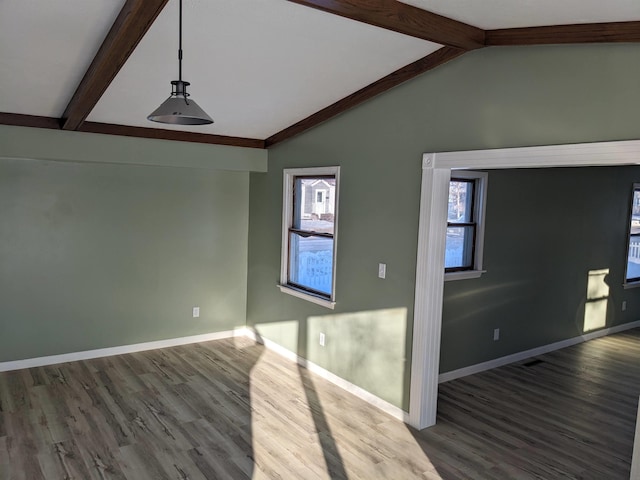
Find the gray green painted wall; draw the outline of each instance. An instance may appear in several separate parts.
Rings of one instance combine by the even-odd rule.
[[[9,158],[43,159],[70,162],[120,164],[158,166],[174,166],[186,168],[239,171],[267,171],[267,150],[250,148],[173,141],[45,129],[28,128],[15,126],[0,125],[0,157]]]
[[[118,137],[107,137],[107,141],[87,142],[85,153],[76,145],[71,161],[0,159],[0,362],[228,330],[246,323],[246,305],[249,172],[155,166],[142,166],[92,162],[117,157],[125,148]],[[175,162],[172,149],[164,149],[161,142],[149,151],[147,141],[133,144],[142,156],[154,157],[156,163]],[[24,129],[44,152],[52,131]],[[196,305],[201,307],[201,318],[192,319],[191,308]],[[209,150],[211,163],[221,151],[214,148]],[[182,158],[189,159],[190,149],[181,149]],[[70,138],[89,139],[83,134],[73,134]],[[5,151],[6,144],[0,144],[0,157]],[[137,158],[135,152],[129,152],[129,158]],[[60,151],[54,143],[50,151]]]
[[[251,173],[248,292],[248,323],[268,338],[404,409],[408,409],[409,365],[413,312],[418,212],[422,153],[431,152],[619,140],[640,138],[640,90],[636,79],[640,77],[640,45],[558,46],[486,49],[468,54],[345,113],[269,151],[269,173]],[[331,311],[279,292],[276,286],[279,279],[282,168],[340,164],[341,172],[336,311]],[[476,291],[478,283],[468,280],[447,289],[442,366],[453,368],[486,356],[475,353],[458,361],[461,351],[447,352],[467,327],[477,328],[471,316],[459,323],[450,307],[452,294],[458,295],[457,308],[468,311],[481,306],[479,295],[464,297],[462,290]],[[494,358],[515,351],[575,335],[568,326],[538,325],[532,341],[507,337],[487,355]],[[327,333],[327,348],[318,348],[316,335],[321,329]],[[377,263],[387,263],[387,280],[377,279]],[[617,317],[615,322],[638,319],[638,309],[623,318]],[[573,316],[577,293],[571,294],[573,304],[562,309]],[[507,282],[523,281],[519,271],[510,270],[519,276],[501,280]],[[580,277],[590,265],[581,265]],[[490,188],[499,182],[490,177]],[[536,285],[537,279],[524,279]]]

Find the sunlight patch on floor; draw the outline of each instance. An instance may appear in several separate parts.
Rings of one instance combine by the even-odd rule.
[[[324,479],[345,478],[351,479],[396,478],[398,457],[414,459],[410,465],[402,464],[416,474],[414,478],[441,479],[437,471],[406,425],[340,388],[266,349],[251,371],[251,394],[253,451],[255,460],[254,479],[275,478],[271,475],[277,471],[285,478],[318,478]],[[272,398],[267,400],[261,391],[265,389],[280,391],[280,397],[275,404]],[[274,371],[279,373],[274,379]]]

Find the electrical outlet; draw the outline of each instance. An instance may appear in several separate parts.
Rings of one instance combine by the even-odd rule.
[[[499,340],[500,336],[500,330],[499,328],[495,328],[493,334],[493,340],[495,341]]]
[[[193,307],[192,312],[193,319],[194,318],[198,318],[200,315],[200,307],[196,306],[197,307]]]
[[[622,303],[622,311],[625,311],[626,309],[627,303],[628,302],[624,301]]]
[[[319,338],[319,342],[320,346],[325,346],[325,335],[324,333],[320,333]]]
[[[386,264],[382,263],[379,263],[378,277],[382,279],[384,279],[386,276]]]

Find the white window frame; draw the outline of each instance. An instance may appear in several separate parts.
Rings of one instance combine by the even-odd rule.
[[[281,292],[294,296],[331,309],[335,309],[336,276],[338,233],[339,185],[340,167],[335,165],[330,167],[322,167],[283,169],[283,199],[282,232],[281,269],[279,288]],[[289,229],[293,220],[293,198],[295,178],[301,176],[335,176],[334,220],[332,274],[332,289],[329,299],[294,287],[288,284],[289,244]]]
[[[474,209],[473,216],[476,221],[476,235],[474,247],[474,261],[473,268],[468,270],[449,272],[445,272],[444,280],[448,281],[478,278],[487,271],[483,269],[483,253],[485,226],[486,194],[487,194],[488,172],[483,172],[464,170],[452,170],[450,182],[457,178],[468,180],[475,180],[474,185]]]

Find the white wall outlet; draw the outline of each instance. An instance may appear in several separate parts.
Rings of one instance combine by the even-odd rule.
[[[379,263],[378,276],[379,278],[384,279],[386,276],[386,264],[382,263]]]
[[[198,318],[200,315],[200,307],[196,306],[192,308],[192,314],[193,318]]]
[[[499,328],[495,328],[493,334],[493,340],[495,341],[499,340],[500,336],[500,330]]]
[[[325,346],[325,335],[324,333],[320,333],[319,336],[319,342],[320,346]]]
[[[628,302],[624,301],[622,303],[622,311],[625,311],[626,309],[627,303]]]

